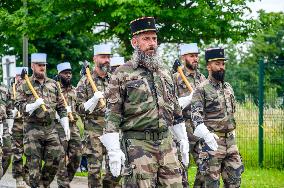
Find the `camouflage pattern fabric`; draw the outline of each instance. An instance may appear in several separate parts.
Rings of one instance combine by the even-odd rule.
[[[15,119],[14,125],[12,131],[12,149],[13,155],[12,168],[12,172],[13,176],[15,179],[19,177],[24,177],[25,174],[24,173],[28,170],[27,167],[28,166],[23,166],[24,144],[23,146],[23,142],[24,137],[23,132],[23,121],[20,117],[20,119]]]
[[[124,174],[123,187],[132,187],[130,188],[139,187],[177,187],[175,188],[182,187],[182,178],[180,174],[180,163],[178,160],[176,153],[176,149],[173,145],[172,138],[170,136],[164,139],[156,141],[131,139],[127,139],[126,143],[127,147],[127,156],[128,160],[131,165],[131,173],[127,174]]]
[[[183,121],[182,112],[177,100],[174,84],[168,67],[161,65],[160,69],[153,73],[146,69],[139,66],[135,68],[130,61],[116,69],[115,73],[112,75],[111,80],[106,92],[108,104],[106,118],[107,123],[106,132],[118,132],[120,128],[123,131],[138,131],[151,130],[161,132],[167,130],[169,126],[172,126]]]
[[[76,124],[74,123],[70,123],[70,132],[71,136],[69,141],[67,142],[66,138],[65,137],[65,133],[63,127],[59,127],[58,133],[59,132],[60,141],[62,144],[64,148],[65,154],[66,156],[61,159],[59,169],[57,173],[57,182],[59,187],[62,188],[70,188],[70,182],[72,181],[77,170],[79,168],[81,156],[82,150],[81,152],[82,145],[79,130]]]
[[[29,179],[31,187],[37,187],[41,186],[48,187],[53,180],[58,169],[60,160],[63,154],[63,149],[60,143],[56,127],[59,124],[55,124],[55,115],[57,110],[60,117],[67,117],[67,113],[63,103],[63,100],[59,94],[56,83],[53,79],[46,78],[43,84],[39,83],[33,75],[30,79],[31,83],[39,96],[44,99],[45,105],[47,109],[47,112],[43,112],[42,108],[37,108],[30,116],[25,110],[26,104],[35,102],[35,98],[29,88],[25,80],[17,90],[15,105],[23,115],[24,121],[24,152],[27,158],[27,163],[29,171]],[[44,161],[44,165],[42,167],[42,160]]]
[[[6,122],[6,118],[11,118],[11,103],[10,96],[8,90],[8,89],[5,85],[1,85],[0,88],[0,93],[1,97],[0,104],[0,116],[1,120],[0,120],[3,124],[3,129],[4,127],[3,134],[3,139],[2,153],[1,160],[2,164],[1,168],[3,168],[0,170],[3,176],[5,174],[8,168],[11,161],[12,152],[11,147],[11,136],[8,131],[8,126]]]
[[[129,160],[127,165],[131,167],[135,166],[132,172],[125,177],[124,187],[182,187],[182,179],[180,173],[180,166],[177,157],[176,150],[172,144],[172,136],[161,136],[168,131],[168,127],[183,122],[181,109],[178,103],[172,78],[168,67],[162,64],[156,71],[150,71],[144,67],[135,65],[130,61],[117,68],[112,77],[106,93],[107,97],[106,132],[117,132],[121,131],[123,136],[133,136],[138,138],[126,138],[131,142],[127,144],[127,152],[125,153]],[[130,180],[134,178],[134,181]]]
[[[76,92],[74,87],[64,87],[61,85],[62,92],[66,100],[67,104],[71,106],[72,114],[74,118],[74,120],[72,123],[70,119],[70,139],[68,142],[66,139],[65,133],[63,128],[60,124],[58,127],[58,132],[60,140],[64,148],[65,153],[65,157],[62,158],[60,162],[60,166],[57,175],[57,181],[59,188],[68,188],[70,187],[70,183],[73,179],[76,172],[80,164],[81,155],[82,151],[81,150],[82,146],[80,134],[79,129],[76,124],[77,119],[77,114],[75,110],[76,110],[78,104],[77,101],[77,97]]]
[[[232,87],[227,83],[222,83],[216,82],[211,76],[207,80],[198,86],[193,95],[192,104],[192,120],[195,126],[197,126],[203,122],[209,130],[214,132],[220,137],[217,139],[218,147],[217,151],[211,151],[210,149],[200,152],[201,163],[207,163],[200,166],[206,166],[205,173],[206,174],[205,181],[205,187],[217,188],[220,184],[220,174],[226,187],[240,187],[241,179],[241,174],[244,168],[241,159],[235,140],[234,130],[236,126],[234,117],[235,109],[235,99]],[[207,160],[202,160],[207,153],[209,155]]]
[[[185,119],[186,126],[190,147],[190,152],[189,152],[192,156],[195,162],[196,163],[197,163],[199,155],[200,149],[200,145],[198,142],[199,139],[193,135],[194,130],[195,128],[191,120],[191,105],[189,105],[184,109],[183,110],[183,116]],[[185,67],[183,67],[183,72],[190,84],[193,89],[193,90],[201,83],[206,80],[205,75],[201,74],[199,70],[194,71],[196,72],[190,73],[189,70]],[[180,73],[175,73],[174,76],[174,83],[177,88],[177,96],[180,97],[184,97],[189,95],[190,93],[186,85],[179,74]],[[199,170],[197,170],[194,182],[194,188],[199,188],[204,187],[204,178],[199,172]],[[189,187],[188,179],[187,177],[187,173],[188,169],[183,169],[183,183],[184,187]],[[179,156],[179,159],[181,159],[181,156]]]
[[[98,187],[102,187],[103,178],[101,175],[102,164],[103,158],[106,155],[104,146],[103,146],[98,137],[102,135],[105,127],[105,122],[104,118],[105,114],[105,107],[101,106],[100,101],[97,105],[93,112],[91,113],[88,111],[86,112],[83,105],[86,101],[92,97],[94,92],[86,76],[83,76],[79,82],[76,89],[77,93],[77,96],[79,104],[78,111],[83,118],[84,116],[84,120],[86,139],[86,143],[84,153],[87,157],[88,161],[88,184],[89,188]],[[99,91],[105,92],[107,85],[108,87],[109,79],[110,75],[108,75],[104,78],[99,77],[95,71],[92,72],[92,77]],[[105,179],[112,179],[108,172],[104,178]]]

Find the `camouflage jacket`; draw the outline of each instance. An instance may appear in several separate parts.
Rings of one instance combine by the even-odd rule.
[[[0,103],[0,122],[3,122],[7,117],[7,111],[6,107],[8,99],[8,90],[6,86],[4,85],[0,85],[0,98],[1,96]]]
[[[65,109],[64,105],[63,100],[60,95],[55,81],[51,79],[46,77],[44,83],[42,84],[33,76],[29,78],[31,83],[38,95],[40,97],[44,99],[44,102],[48,112],[44,112],[41,107],[37,108],[30,116],[25,110],[27,104],[34,103],[36,100],[28,86],[25,80],[23,82],[17,90],[15,103],[15,107],[23,114],[24,121],[29,122],[45,123],[49,123],[55,120],[56,118],[56,111],[57,111],[61,119],[63,117],[67,117],[66,107]]]
[[[107,126],[106,132],[118,132],[120,128],[123,131],[143,131],[147,130],[156,131],[164,131],[168,129],[168,127],[174,125],[183,121],[181,109],[178,103],[172,78],[169,69],[164,65],[161,66],[158,71],[153,73],[142,67],[134,67],[131,60],[117,68],[111,78],[109,86],[107,89],[107,111],[106,116]]]
[[[184,75],[185,75],[190,84],[193,89],[193,90],[201,83],[206,80],[205,76],[198,71],[198,70],[194,73],[188,73],[190,72],[186,69],[188,68],[183,68]],[[177,96],[180,97],[188,96],[190,93],[186,85],[182,79],[178,72],[174,74],[174,84],[176,85],[177,89]],[[191,112],[190,105],[189,105],[184,109],[183,110],[183,117],[190,120],[191,118]]]
[[[62,83],[61,85],[61,90],[63,94],[68,106],[71,106],[72,114],[74,118],[74,122],[76,122],[78,119],[76,110],[78,107],[77,93],[76,92],[75,87],[72,86],[72,85],[69,87],[63,87]]]
[[[86,76],[83,76],[77,85],[76,92],[77,92],[78,106],[77,110],[81,116],[84,120],[85,128],[88,130],[97,130],[102,132],[102,131],[105,126],[105,119],[104,121],[105,113],[105,107],[102,107],[99,101],[93,112],[91,114],[89,111],[85,111],[84,104],[87,101],[92,97],[93,97],[94,92]],[[104,78],[99,77],[95,71],[92,74],[93,81],[94,81],[98,90],[98,91],[105,92],[109,82],[109,79],[110,75],[109,75]]]
[[[212,130],[216,132],[228,132],[234,130],[236,126],[234,117],[235,109],[235,99],[233,90],[229,83],[225,82],[226,83],[218,83],[211,78],[210,76],[207,80],[198,86],[193,95],[192,102],[192,120],[195,126],[197,126],[202,123],[203,123],[207,126],[209,130]]]

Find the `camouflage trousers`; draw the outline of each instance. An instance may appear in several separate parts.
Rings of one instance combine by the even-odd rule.
[[[12,154],[12,137],[10,133],[8,131],[8,126],[5,122],[4,127],[3,143],[2,150],[3,154],[2,159],[2,163],[3,175],[5,174],[11,162]]]
[[[24,176],[28,169],[27,170],[27,166],[24,166],[23,168],[23,157],[24,153],[23,138],[24,138],[23,133],[23,122],[20,120],[15,120],[12,131],[12,149],[13,153],[12,170],[12,174],[15,179],[19,177],[24,177]]]
[[[244,170],[244,168],[238,148],[236,144],[235,137],[233,133],[228,137],[219,137],[218,141],[217,139],[218,147],[217,151],[208,151],[209,156],[208,157],[205,179],[205,188],[218,188],[220,185],[220,176],[221,174],[224,184],[224,188],[236,188],[240,187],[241,183],[241,175]]]
[[[79,168],[82,150],[82,146],[79,129],[75,123],[70,123],[70,132],[71,136],[69,141],[67,141],[63,127],[59,125],[58,128],[58,132],[61,144],[63,145],[65,154],[65,157],[62,158],[60,162],[59,169],[57,173],[57,179],[58,187],[61,188],[70,188],[70,182],[72,181],[77,170]]]
[[[29,171],[29,180],[31,188],[41,186],[45,187],[49,187],[50,184],[53,180],[59,167],[60,160],[63,156],[63,148],[60,143],[57,131],[55,127],[55,123],[53,122],[49,124],[45,123],[28,123],[24,122],[24,152],[27,158],[27,163]],[[44,165],[42,162],[43,159]]]
[[[91,188],[98,187],[102,187],[103,180],[108,182],[111,180],[117,180],[112,178],[106,167],[106,172],[105,177],[102,177],[102,171],[101,173],[102,167],[103,157],[106,156],[106,150],[102,143],[100,141],[98,137],[102,135],[102,131],[100,130],[86,130],[86,142],[85,153],[87,157],[88,161],[88,187]],[[113,185],[116,182],[112,182]]]
[[[177,188],[182,187],[182,176],[180,175],[181,167],[178,159],[176,147],[174,145],[172,137],[168,135],[168,137],[161,140],[154,141],[150,140],[125,139],[125,143],[127,150],[126,156],[128,160],[127,166],[131,169],[124,172],[124,177],[123,187],[135,188],[136,187],[150,188],[155,187],[173,187]]]

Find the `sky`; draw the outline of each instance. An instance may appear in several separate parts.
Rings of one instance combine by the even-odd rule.
[[[255,19],[257,16],[257,11],[261,9],[265,10],[265,12],[280,12],[280,11],[284,12],[284,0],[256,0],[256,1],[252,3],[248,3],[248,5],[251,9],[252,11],[252,15]]]

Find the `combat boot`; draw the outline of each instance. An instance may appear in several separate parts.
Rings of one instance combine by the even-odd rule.
[[[17,177],[16,180],[16,188],[26,188],[27,186],[27,185],[23,179],[23,177]]]

